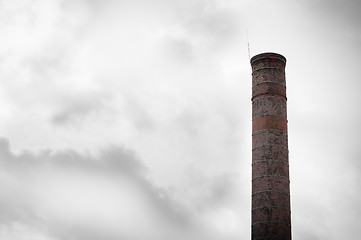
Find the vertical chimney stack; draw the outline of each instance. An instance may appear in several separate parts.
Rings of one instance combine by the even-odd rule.
[[[251,58],[252,74],[252,240],[272,240],[274,239],[291,240],[291,233],[290,199],[289,180],[288,149],[286,91],[285,72],[286,58],[279,54],[273,53],[262,53]]]

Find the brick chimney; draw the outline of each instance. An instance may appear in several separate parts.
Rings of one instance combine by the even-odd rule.
[[[291,240],[291,232],[290,199],[289,178],[288,151],[286,90],[285,73],[286,58],[280,54],[272,53],[262,53],[251,58],[252,74],[252,183],[252,240]]]

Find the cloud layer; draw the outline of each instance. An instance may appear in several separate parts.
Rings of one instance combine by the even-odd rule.
[[[7,140],[1,138],[0,149],[1,163],[2,169],[0,174],[2,194],[0,199],[1,213],[1,220],[0,236],[4,239],[72,239],[76,240],[89,239],[192,239],[206,238],[211,239],[236,239],[239,233],[236,228],[227,225],[238,223],[239,219],[233,212],[235,205],[234,199],[238,193],[237,188],[237,177],[229,175],[224,175],[209,179],[203,179],[190,180],[194,184],[198,184],[191,191],[181,192],[187,196],[180,197],[180,192],[159,188],[147,179],[147,170],[140,160],[131,152],[123,148],[111,147],[101,153],[96,157],[89,155],[84,155],[71,150],[59,152],[44,151],[37,153],[27,152],[17,155],[12,153]],[[220,228],[209,228],[213,225],[225,225],[227,232]],[[222,216],[226,219],[217,219]]]
[[[361,51],[360,4],[353,0],[312,1],[184,0],[131,0],[2,0],[0,4],[0,136],[6,137],[0,143],[0,238],[20,240],[32,238],[44,240],[85,239],[244,239],[250,238],[251,78],[247,46],[249,42],[251,55],[266,51],[279,52],[287,58],[287,77],[293,237],[303,239],[325,239],[358,238],[359,220],[360,145],[359,140],[361,115],[357,104],[361,101],[358,67]]]

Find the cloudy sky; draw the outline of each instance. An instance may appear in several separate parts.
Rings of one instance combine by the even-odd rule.
[[[361,112],[360,107],[361,3],[356,0],[308,0],[300,1],[278,0],[56,0],[0,0],[0,240],[175,240],[182,239],[237,240],[250,238],[251,146],[251,75],[247,45],[249,40],[251,56],[264,52],[278,52],[287,58],[286,74],[287,78],[293,239],[355,239],[359,236],[361,208],[360,179],[361,165]]]

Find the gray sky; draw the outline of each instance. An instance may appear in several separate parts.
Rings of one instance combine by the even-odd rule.
[[[361,2],[354,0],[257,1],[245,0],[152,0],[1,0],[0,8],[0,239],[13,240],[119,240],[169,240],[186,239],[233,240],[250,238],[251,146],[251,75],[247,46],[247,28],[251,55],[270,51],[282,54],[287,58],[286,75],[287,80],[291,179],[292,223],[294,239],[357,239],[360,226],[360,194],[361,148],[359,138],[361,131],[359,57],[361,53]]]

